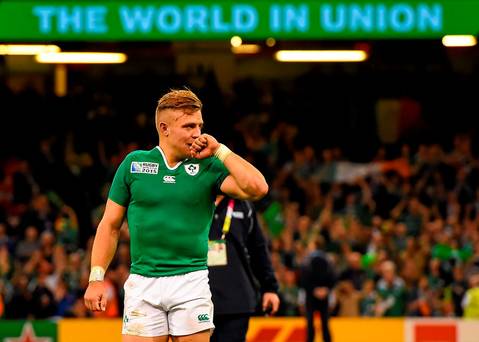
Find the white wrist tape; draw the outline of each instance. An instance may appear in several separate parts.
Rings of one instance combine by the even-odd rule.
[[[224,161],[232,152],[228,147],[223,144],[220,144],[219,148],[216,151],[214,155],[216,157],[222,162],[224,162]]]
[[[102,267],[98,266],[93,266],[91,270],[89,278],[89,282],[98,281],[103,281],[104,279],[105,271]]]

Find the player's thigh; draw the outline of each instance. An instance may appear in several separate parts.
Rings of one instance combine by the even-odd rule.
[[[168,340],[169,336],[162,336],[150,337],[146,337],[127,335],[122,335],[122,342],[168,342]]]
[[[210,340],[210,336],[211,334],[210,329],[203,331],[189,335],[181,336],[172,336],[173,342],[207,342]]]
[[[132,274],[125,283],[124,287],[125,291],[124,309],[122,329],[122,335],[135,337],[150,338],[160,337],[160,341],[168,341],[161,338],[169,335],[167,317],[167,313],[157,306],[145,301],[145,296],[150,294],[149,289],[153,288],[155,284],[155,279],[143,279],[142,277]],[[148,341],[157,341],[154,339]]]
[[[168,325],[170,335],[179,337],[184,336],[188,336],[214,328],[213,319],[213,306],[208,281],[208,273],[205,269],[204,271],[191,272],[176,280],[174,284],[170,284],[169,288],[170,292],[170,298],[168,310]]]

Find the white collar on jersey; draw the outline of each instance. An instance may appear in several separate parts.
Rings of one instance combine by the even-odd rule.
[[[165,155],[160,146],[156,146],[156,147],[160,152],[163,158],[165,166],[170,170],[174,170],[184,162],[182,161],[188,160],[186,159],[184,160],[179,162],[175,165],[172,167],[170,167],[167,161],[167,159]]]

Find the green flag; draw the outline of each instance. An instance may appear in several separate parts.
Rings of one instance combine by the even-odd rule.
[[[278,201],[274,201],[266,209],[263,214],[263,218],[266,223],[270,233],[274,237],[278,237],[284,229],[284,220],[282,210],[282,206]]]

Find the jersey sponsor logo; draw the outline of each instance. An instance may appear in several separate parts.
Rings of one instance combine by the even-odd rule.
[[[172,184],[176,183],[176,181],[175,176],[165,175],[163,178],[163,183],[167,183]]]
[[[199,171],[199,164],[185,164],[184,167],[186,172],[191,176],[195,176]]]
[[[143,162],[137,162],[133,161],[131,164],[130,172],[133,173],[155,174],[158,174],[159,163]]]
[[[198,318],[197,316],[199,322],[201,323],[204,322],[208,322],[210,319],[208,314],[200,314],[199,316],[198,314]]]

